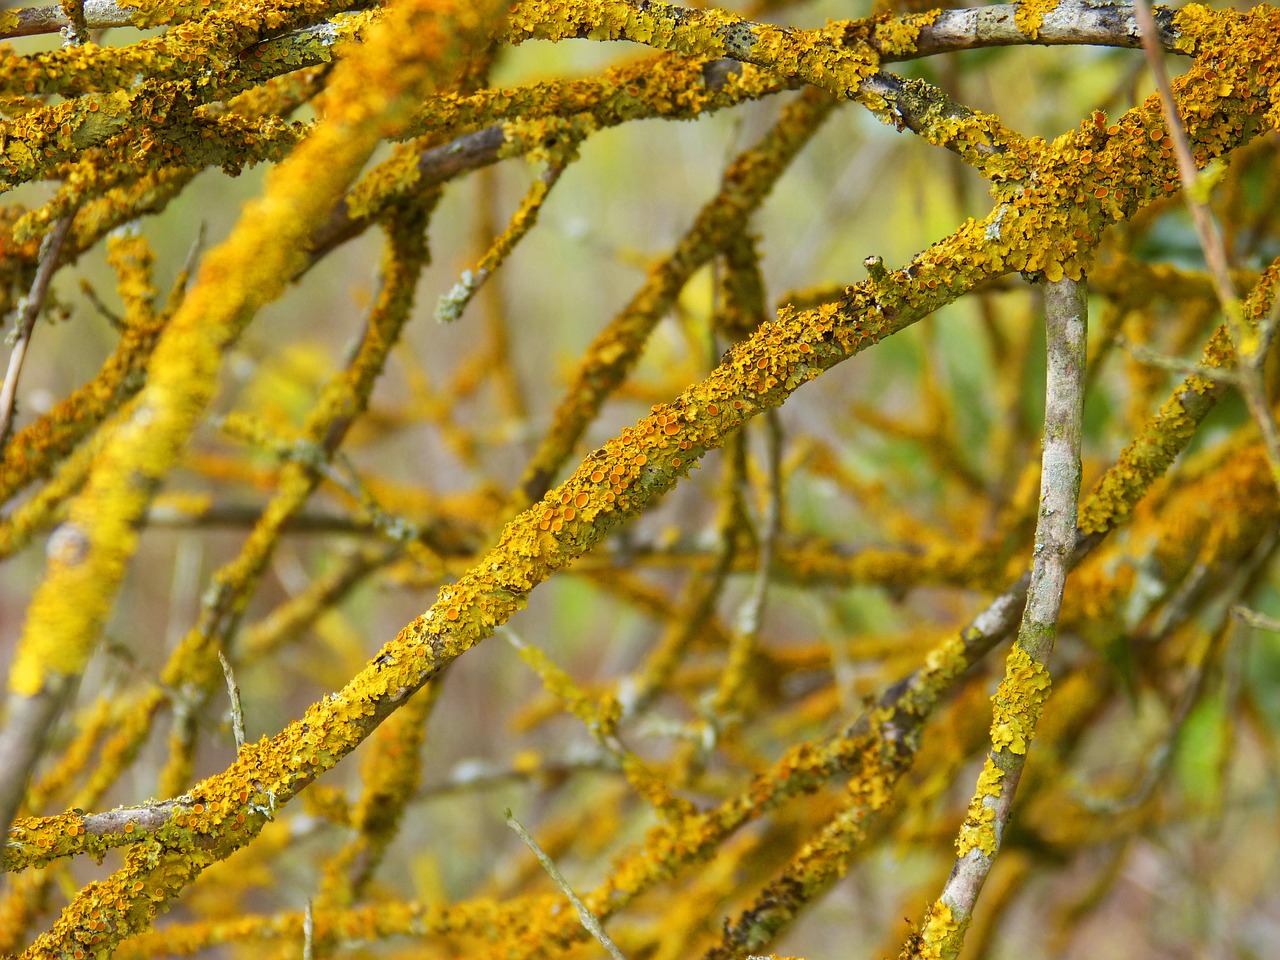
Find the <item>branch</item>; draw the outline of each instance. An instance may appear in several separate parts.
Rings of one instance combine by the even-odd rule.
[[[933,21],[922,28],[913,53],[916,58],[966,50],[1018,45],[1085,45],[1138,48],[1141,42],[1133,5],[1129,3],[1091,3],[1086,0],[1064,0],[1053,7],[1037,14],[1028,11],[1025,4],[997,4],[967,9],[941,10]],[[1176,47],[1178,33],[1173,24],[1176,9],[1160,8],[1156,12],[1158,41],[1168,53],[1185,53]]]
[[[1050,685],[1047,664],[1054,642],[1065,583],[1076,541],[1087,326],[1087,298],[1083,283],[1067,280],[1052,284],[1046,294],[1047,353],[1048,360],[1040,506],[1028,596],[1018,637],[1007,660],[1006,675],[993,699],[992,745],[957,844],[960,853],[940,898],[931,907],[925,923],[903,952],[902,957],[940,956],[952,959],[959,954],[978,896],[1000,846],[1027,755]]]

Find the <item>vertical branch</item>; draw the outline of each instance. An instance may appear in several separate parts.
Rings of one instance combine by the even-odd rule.
[[[217,656],[224,672],[229,698],[231,722],[237,753],[244,747],[246,736],[240,690],[233,671],[232,665],[223,652],[219,649]]]
[[[16,399],[17,386],[36,319],[40,313],[74,217],[74,209],[60,218],[42,244],[39,262],[31,290],[19,311],[14,347],[3,383],[0,387],[0,445],[4,444],[10,428]],[[64,47],[82,45],[87,38],[82,0],[63,0],[62,6],[69,24],[65,31]],[[7,824],[8,820],[3,816],[5,801],[0,797],[0,820]]]
[[[1054,644],[1065,581],[1076,542],[1076,522],[1081,470],[1080,454],[1087,324],[1085,283],[1065,279],[1050,285],[1046,294],[1046,314],[1048,362],[1040,503],[1030,584],[1019,633],[1006,664],[1006,675],[994,697],[992,745],[957,843],[958,857],[940,898],[931,906],[923,926],[904,949],[902,957],[939,956],[951,958],[959,954],[978,897],[999,849],[1032,738],[1051,685],[1046,665]]]

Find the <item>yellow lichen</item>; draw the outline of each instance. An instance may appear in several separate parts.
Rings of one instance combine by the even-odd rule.
[[[994,709],[991,731],[992,746],[996,751],[1007,750],[1014,754],[1025,754],[1051,685],[1049,674],[1042,664],[1033,662],[1021,645],[1015,645],[1007,659],[1006,674],[992,700]]]

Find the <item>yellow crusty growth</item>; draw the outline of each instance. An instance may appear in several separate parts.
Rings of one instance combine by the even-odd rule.
[[[915,949],[908,955],[904,950],[904,955],[923,960],[938,960],[943,957],[955,957],[963,943],[963,936],[971,921],[968,917],[961,921],[957,920],[950,905],[940,900],[934,902],[928,910],[922,930],[920,942],[915,945]]]
[[[991,728],[991,742],[996,751],[1007,750],[1015,754],[1025,754],[1039,716],[1050,690],[1051,680],[1044,665],[1033,661],[1021,645],[1016,645],[1011,651],[1007,660],[1006,675],[992,699],[994,712]]]

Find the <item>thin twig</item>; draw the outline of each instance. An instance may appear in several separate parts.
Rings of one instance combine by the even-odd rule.
[[[1179,698],[1166,732],[1143,763],[1142,775],[1136,787],[1123,796],[1101,796],[1089,794],[1083,790],[1071,790],[1073,797],[1085,809],[1092,813],[1114,816],[1130,813],[1147,803],[1172,766],[1176,747],[1194,707],[1200,703],[1209,671],[1210,655],[1206,652],[1203,660],[1188,669],[1187,683]],[[1222,642],[1225,631],[1220,631],[1213,641],[1215,645]]]
[[[207,231],[207,221],[202,220],[175,281],[170,298],[171,306],[176,309],[187,290],[206,241]]]
[[[1134,9],[1140,29],[1143,49],[1160,98],[1162,110],[1170,135],[1187,206],[1191,215],[1215,290],[1224,309],[1228,311],[1238,298],[1230,277],[1226,254],[1220,232],[1207,206],[1196,197],[1196,187],[1199,175],[1185,127],[1181,119],[1164,62],[1160,38],[1148,0],[1135,0]]]
[[[29,294],[24,300],[18,314],[13,348],[3,384],[0,388],[0,443],[8,434],[12,422],[18,382],[36,320],[43,307],[53,276],[56,271],[63,244],[70,230],[74,212],[58,220],[42,244],[38,266]]]
[[[576,909],[583,927],[597,939],[615,960],[626,960],[624,955],[609,936],[598,919],[591,913],[573,890],[550,858],[514,816],[511,810],[507,809],[504,814],[507,823],[533,853],[538,860]]]
[[[1228,607],[1205,650],[1188,665],[1184,690],[1179,697],[1167,731],[1145,762],[1143,774],[1137,786],[1125,796],[1094,797],[1082,791],[1075,791],[1075,799],[1089,812],[1116,815],[1131,812],[1146,803],[1172,766],[1176,748],[1194,708],[1202,701],[1216,654],[1225,662],[1230,653],[1241,648],[1245,639],[1232,630],[1236,620],[1256,628],[1280,631],[1280,622],[1237,603]],[[1276,535],[1267,537],[1233,574],[1229,585],[1218,585],[1211,591],[1196,590],[1205,605],[1214,605],[1220,596],[1241,596],[1249,594],[1249,585],[1270,561],[1276,546]],[[1162,617],[1149,631],[1133,639],[1145,645],[1160,644],[1175,628],[1174,618]],[[1187,602],[1181,602],[1181,617],[1175,622],[1186,624],[1198,615]],[[1233,716],[1234,710],[1227,710],[1226,715]],[[1176,596],[1167,606],[1175,604]]]
[[[1113,339],[1114,345],[1127,353],[1135,360],[1142,364],[1176,373],[1199,376],[1215,381],[1236,385],[1241,381],[1235,368],[1216,367],[1180,357],[1167,355],[1144,344],[1133,342],[1123,335],[1117,334]]]
[[[477,792],[522,783],[551,779],[558,780],[582,773],[601,773],[615,775],[622,771],[617,755],[593,743],[567,744],[564,756],[553,759],[541,758],[536,765],[523,764],[516,766],[494,763],[481,758],[472,758],[459,761],[440,781],[422,786],[414,793],[413,802],[421,802],[448,795],[464,792]]]
[[[1230,609],[1230,614],[1235,618],[1257,629],[1280,633],[1280,620],[1268,616],[1241,604],[1235,604]]]
[[[577,157],[578,138],[571,138],[530,187],[506,230],[494,240],[475,270],[465,270],[456,284],[438,299],[434,313],[437,322],[446,323],[456,321],[477,293],[523,238],[537,224],[538,216],[548,196],[569,164]]]
[[[222,667],[228,690],[230,701],[230,711],[234,738],[238,754],[245,745],[245,727],[239,688],[231,665],[223,652],[219,650],[217,655]]]
[[[79,284],[81,293],[88,299],[90,303],[111,326],[118,331],[123,331],[126,325],[124,319],[116,312],[106,305],[99,295],[96,289],[89,280],[82,278]]]
[[[1053,647],[1065,581],[1076,544],[1076,521],[1081,470],[1080,454],[1087,323],[1085,283],[1066,279],[1050,285],[1045,298],[1048,360],[1040,506],[1030,584],[1018,637],[1009,655],[1005,678],[994,698],[991,748],[957,844],[960,852],[939,900],[930,907],[928,917],[903,953],[904,957],[958,955],[978,897],[998,851],[1038,719],[1049,691],[1048,659]]]

